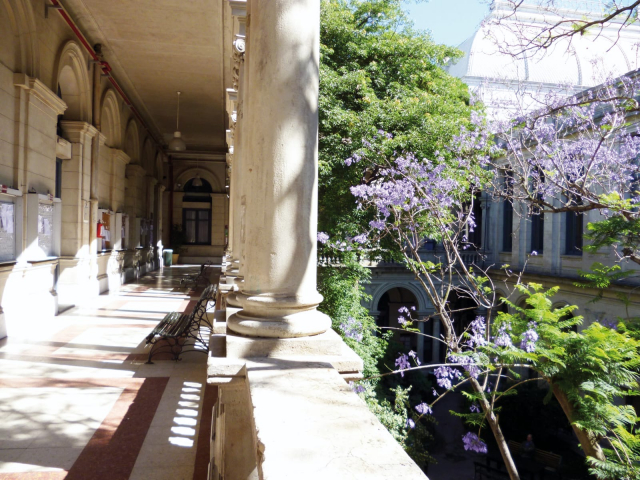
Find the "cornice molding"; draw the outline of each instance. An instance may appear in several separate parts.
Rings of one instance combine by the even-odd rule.
[[[242,17],[246,17],[247,9],[247,0],[228,0],[231,7],[232,16]]]
[[[89,137],[91,139],[95,137],[99,132],[94,126],[86,122],[80,121],[61,121],[61,125],[66,137],[73,143],[83,143],[83,136]]]
[[[30,77],[23,73],[14,73],[14,86],[24,89],[35,95],[55,112],[55,115],[62,115],[67,108],[67,104],[42,82],[36,78]]]
[[[111,149],[112,151],[112,158],[117,161],[125,165],[128,165],[130,161],[130,157],[123,151],[118,149]]]

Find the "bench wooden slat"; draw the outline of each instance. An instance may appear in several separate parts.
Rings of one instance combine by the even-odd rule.
[[[210,303],[215,304],[217,289],[217,285],[211,284],[205,288],[193,309],[189,314],[178,312],[171,312],[166,315],[146,338],[146,345],[152,344],[147,363],[152,363],[151,359],[154,353],[154,346],[158,344],[156,339],[172,339],[170,349],[174,356],[174,360],[179,359],[183,345],[177,339],[182,338],[186,339],[191,338],[195,340],[196,344],[204,346],[204,350],[194,350],[204,352],[208,351],[208,345],[200,334],[200,329],[203,321],[207,326],[211,327],[206,315]],[[159,350],[165,349],[167,352],[167,347],[160,347]]]
[[[562,456],[536,448],[534,452],[533,459],[537,462],[546,466],[556,469],[560,467],[562,460]],[[522,443],[509,440],[508,443],[509,450],[515,455],[521,454],[522,450]]]

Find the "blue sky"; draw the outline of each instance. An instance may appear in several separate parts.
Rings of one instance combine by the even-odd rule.
[[[415,27],[421,30],[429,30],[436,42],[453,46],[457,46],[471,35],[489,10],[486,0],[433,0],[418,3],[414,0],[406,0],[405,9],[413,20]]]

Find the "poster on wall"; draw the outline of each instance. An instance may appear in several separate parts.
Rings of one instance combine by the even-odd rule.
[[[12,203],[4,202],[0,202],[0,262],[11,261],[15,260],[15,205]]]
[[[45,255],[52,256],[53,252],[53,205],[43,203],[39,203],[38,208],[38,245]]]

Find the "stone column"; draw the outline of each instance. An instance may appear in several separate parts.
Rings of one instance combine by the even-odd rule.
[[[243,309],[228,319],[228,328],[234,332],[253,337],[301,337],[323,333],[330,327],[331,320],[316,309],[323,297],[316,290],[317,222],[317,155],[319,64],[319,24],[320,0],[272,0],[250,3],[248,50],[252,59],[247,64],[250,81],[250,97],[245,99],[244,133],[249,134],[242,176],[246,194],[246,223],[245,242],[246,268],[240,301]]]
[[[246,89],[244,79],[245,75],[246,25],[246,2],[242,2],[230,0],[232,14],[235,20],[234,29],[235,33],[233,43],[233,89],[236,93],[234,118],[229,119],[233,126],[233,137],[234,144],[230,176],[230,186],[229,249],[231,253],[230,264],[228,268],[228,277],[232,278],[234,283],[241,284],[243,273],[243,239],[242,216],[243,208],[242,199],[245,186],[242,177],[242,168],[244,151],[243,144],[243,131],[245,123],[243,119],[243,100]],[[230,304],[234,305],[234,298],[230,298]]]

